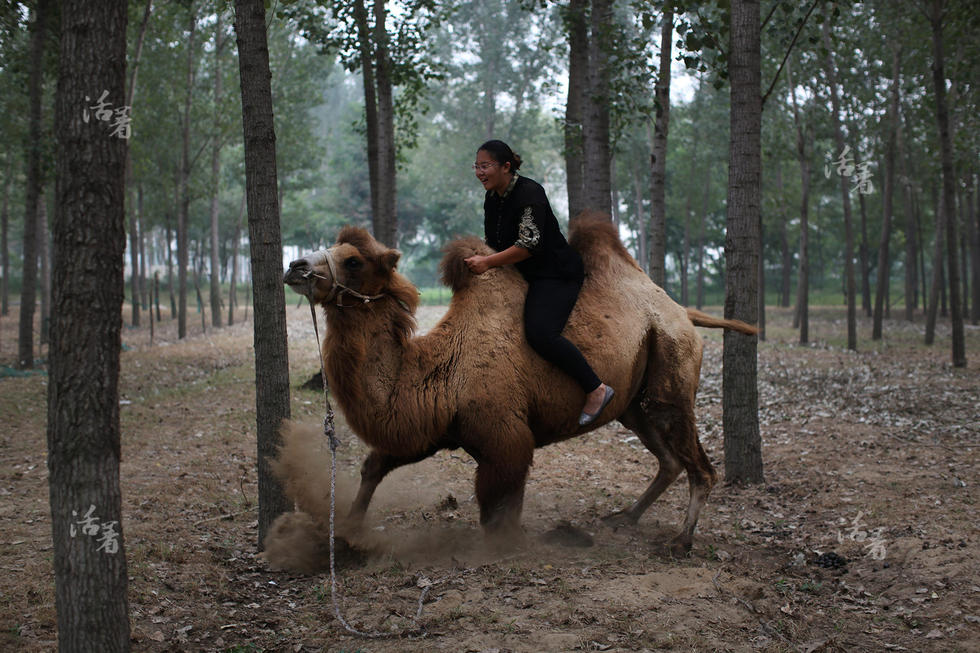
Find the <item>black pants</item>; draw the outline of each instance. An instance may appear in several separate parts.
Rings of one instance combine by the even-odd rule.
[[[561,335],[579,294],[582,282],[576,279],[559,279],[546,278],[529,280],[524,313],[526,336],[528,343],[540,356],[558,367],[569,375],[588,393],[600,386],[601,382],[576,346]]]

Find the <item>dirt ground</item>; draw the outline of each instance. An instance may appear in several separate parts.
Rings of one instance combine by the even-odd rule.
[[[252,322],[202,334],[195,314],[190,338],[177,343],[173,321],[157,327],[153,345],[147,328],[125,330],[121,380],[123,509],[133,647],[139,651],[522,652],[581,651],[980,651],[980,536],[976,514],[980,428],[980,329],[967,326],[968,369],[951,369],[948,327],[940,325],[935,347],[921,345],[922,323],[886,322],[886,341],[871,343],[871,322],[861,319],[859,354],[842,349],[843,309],[814,309],[810,332],[815,345],[798,347],[788,311],[769,311],[769,339],[760,345],[760,401],[765,484],[738,488],[718,483],[703,513],[690,557],[663,557],[658,546],[680,525],[688,493],[682,478],[631,528],[610,529],[599,518],[632,502],[651,480],[657,463],[617,422],[584,437],[536,451],[524,508],[525,543],[505,555],[484,548],[472,487],[474,463],[462,452],[446,452],[396,472],[381,485],[369,515],[370,551],[359,561],[341,555],[336,577],[339,611],[353,628],[390,637],[366,639],[347,630],[334,616],[330,574],[275,571],[257,549]],[[56,644],[51,532],[45,454],[45,375],[6,376],[0,385],[0,650],[50,651]],[[309,311],[289,297],[292,416],[316,440],[322,415],[322,395],[298,388],[318,368]],[[702,440],[721,477],[724,469],[721,421],[721,349],[719,333],[702,330],[707,341],[698,411]],[[340,512],[364,451],[337,414]],[[0,365],[11,366],[16,356],[16,313],[0,320]],[[329,452],[320,446],[307,462],[328,473]],[[427,329],[443,309],[422,308],[419,323]]]

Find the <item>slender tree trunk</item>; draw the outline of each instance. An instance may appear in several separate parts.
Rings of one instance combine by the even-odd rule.
[[[587,50],[589,54],[588,69],[588,87],[583,104],[583,149],[584,169],[589,175],[589,180],[584,189],[584,206],[611,215],[611,180],[609,175],[610,147],[610,132],[608,50],[605,33],[612,18],[612,0],[592,0],[592,9],[590,17],[590,36]]]
[[[697,255],[696,306],[699,310],[703,307],[705,299],[704,294],[705,277],[704,260],[704,237],[707,218],[710,193],[711,169],[710,164],[706,171],[704,187],[702,195],[702,203],[699,220],[697,240]]]
[[[220,263],[219,197],[221,164],[220,159],[222,138],[218,134],[213,142],[211,167],[212,179],[212,191],[210,213],[210,295],[212,326],[216,328],[222,327],[221,306],[220,277],[219,271]],[[219,117],[222,95],[221,58],[223,47],[223,28],[220,10],[216,18],[215,31],[214,78],[215,125],[220,124]]]
[[[246,207],[246,199],[247,195],[243,194],[238,218],[235,227],[232,243],[229,300],[228,326],[234,325],[234,312],[237,305],[237,281],[239,249],[241,238],[241,231],[243,219]]]
[[[34,317],[36,308],[38,248],[38,209],[39,197],[43,183],[41,165],[42,133],[41,135],[44,44],[47,39],[46,30],[52,6],[49,0],[38,0],[31,26],[30,49],[30,71],[28,84],[29,116],[28,141],[26,145],[27,159],[26,182],[26,198],[24,220],[22,285],[18,335],[18,364],[21,369],[29,369],[34,367]],[[84,96],[79,106],[85,106]]]
[[[937,229],[945,229],[946,233],[952,339],[952,363],[954,367],[965,367],[967,363],[965,348],[965,339],[962,308],[961,304],[955,202],[955,175],[953,167],[953,157],[948,114],[946,103],[946,81],[944,71],[944,53],[942,15],[945,0],[933,0],[932,6],[933,76],[936,100],[936,114],[940,139],[942,178],[944,203],[943,220],[937,223]]]
[[[759,225],[761,208],[761,92],[760,9],[758,0],[733,0],[731,8],[730,64],[731,104],[730,155],[725,254],[726,258],[726,278],[725,317],[754,323],[758,316],[758,262],[760,243]],[[723,418],[726,480],[730,483],[760,483],[764,481],[758,413],[758,402],[756,337],[726,330],[724,335],[723,374]]]
[[[858,198],[860,214],[860,224],[861,238],[858,250],[858,259],[860,267],[861,283],[862,310],[868,317],[872,316],[872,304],[870,284],[870,270],[867,219],[867,211],[865,193],[859,193]],[[855,159],[856,165],[860,163],[856,155]]]
[[[39,287],[40,307],[40,346],[49,346],[51,283],[50,249],[49,244],[49,224],[46,198],[43,189],[38,197],[38,249],[40,265],[40,283]]]
[[[890,276],[890,264],[889,249],[891,233],[895,179],[896,142],[899,126],[899,109],[900,97],[899,93],[900,75],[900,48],[895,46],[892,53],[892,88],[889,112],[890,124],[885,155],[885,176],[883,192],[883,211],[881,239],[879,244],[877,274],[877,285],[874,310],[872,340],[882,339],[882,322],[884,301],[888,291]]]
[[[915,209],[916,201],[907,162],[907,153],[905,147],[903,122],[899,121],[896,136],[897,157],[899,162],[905,209],[905,298],[905,319],[910,322],[914,320],[915,311],[918,305],[918,289],[917,268],[918,236],[916,226],[917,222]]]
[[[0,214],[0,258],[0,315],[7,316],[9,312],[9,280],[10,268],[8,235],[9,221],[9,204],[10,190],[13,174],[13,159],[8,153],[5,173],[2,210]]]
[[[851,350],[857,351],[856,301],[853,252],[854,246],[849,181],[844,175],[839,174],[843,206],[845,238],[844,265],[844,278],[847,309],[847,347]],[[830,20],[825,20],[823,27],[823,39],[827,52],[825,65],[830,88],[835,141],[839,152],[843,152],[846,144],[841,123],[841,113],[838,89],[836,64],[833,57],[833,49],[829,34]]]
[[[288,358],[286,343],[285,304],[282,276],[282,252],[277,199],[276,140],[275,136],[264,4],[262,0],[236,0],[236,30],[240,69],[252,277],[256,293],[254,333],[259,501],[258,547],[263,550],[265,537],[275,517],[293,508],[271,471],[270,463],[281,443],[279,432],[282,422],[290,417]]]
[[[141,298],[143,310],[149,310],[150,303],[149,292],[147,285],[146,235],[144,230],[143,191],[142,181],[137,184],[137,229],[139,236],[138,245],[140,266],[139,270],[140,282]],[[152,313],[149,318],[152,323]]]
[[[125,140],[108,136],[100,121],[83,121],[81,111],[86,95],[105,90],[117,102],[124,100],[125,83],[127,2],[118,1],[64,0],[61,4],[61,49],[55,116],[57,147],[57,197],[53,231],[53,310],[48,387],[47,438],[59,651],[128,651],[130,647],[126,561],[121,514],[119,393],[118,389],[124,285],[123,259],[125,247]]]
[[[564,152],[566,168],[569,211],[569,218],[577,216],[585,207],[585,182],[583,152],[583,105],[588,83],[588,0],[570,0],[564,14],[565,27],[568,33],[569,52],[568,90],[564,126]]]
[[[168,213],[165,217],[166,225],[166,237],[168,289],[170,302],[170,320],[177,318],[177,309],[174,286],[173,261],[173,253],[171,244],[172,240],[172,232],[170,223],[171,217]]]
[[[378,237],[382,212],[380,196],[381,180],[381,162],[379,148],[379,118],[377,92],[368,13],[363,0],[353,0],[353,12],[358,36],[365,104],[367,150],[372,218],[372,226],[376,237]]]
[[[980,226],[977,219],[980,215],[977,211],[974,202],[974,197],[980,194],[976,192],[975,182],[979,177],[975,177],[968,181],[968,190],[966,195],[968,235],[970,242],[970,247],[972,282],[971,324],[976,325],[980,322]]]
[[[178,209],[177,240],[178,308],[178,339],[184,339],[187,334],[187,273],[189,253],[188,224],[190,196],[190,115],[193,93],[195,60],[194,55],[194,40],[197,24],[197,14],[192,2],[188,8],[188,31],[186,73],[186,87],[182,127],[182,143],[180,173],[180,195]]]
[[[793,326],[800,329],[799,342],[802,346],[808,343],[808,304],[809,270],[809,191],[811,174],[808,150],[809,125],[804,125],[798,108],[791,69],[788,63],[786,68],[790,89],[791,100],[797,133],[796,150],[801,172],[801,191],[798,277],[796,309]]]
[[[934,249],[931,286],[927,301],[926,320],[924,341],[925,345],[933,345],[935,338],[935,329],[943,280],[943,255],[945,247],[945,231],[942,227],[942,217],[945,209],[937,205],[934,212],[937,225],[936,233],[934,239]]]
[[[668,2],[663,13],[658,77],[655,89],[655,118],[654,135],[651,159],[651,217],[650,276],[655,283],[663,287],[665,282],[666,224],[665,191],[666,160],[670,105],[671,54],[673,19],[673,15]]]
[[[780,226],[781,270],[781,278],[779,302],[779,307],[789,307],[790,301],[792,278],[792,254],[789,243],[789,216],[782,198],[784,197],[784,187],[781,166],[776,166],[776,177],[779,200]]]
[[[385,0],[374,0],[375,25],[376,79],[378,86],[378,118],[379,122],[378,137],[379,172],[382,184],[379,195],[380,215],[380,224],[376,226],[374,232],[379,241],[393,248],[398,246],[397,212],[396,205],[396,146],[394,128],[394,118],[392,66],[386,22]]]

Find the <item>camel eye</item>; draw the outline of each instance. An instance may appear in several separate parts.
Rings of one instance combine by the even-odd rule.
[[[354,271],[360,269],[363,265],[359,258],[353,256],[346,259],[343,264],[347,270]]]

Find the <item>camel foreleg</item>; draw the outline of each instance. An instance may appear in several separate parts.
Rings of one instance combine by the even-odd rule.
[[[353,502],[348,516],[350,525],[356,527],[361,524],[377,487],[388,473],[402,466],[420,461],[430,456],[435,451],[428,451],[418,456],[404,457],[393,456],[373,449],[363,462],[361,470],[361,480],[358,492]]]
[[[527,476],[533,457],[533,442],[529,440],[525,447],[523,443],[506,448],[499,452],[481,451],[476,476],[476,495],[480,508],[480,521],[487,535],[501,544],[511,544],[522,537],[520,522]]]

